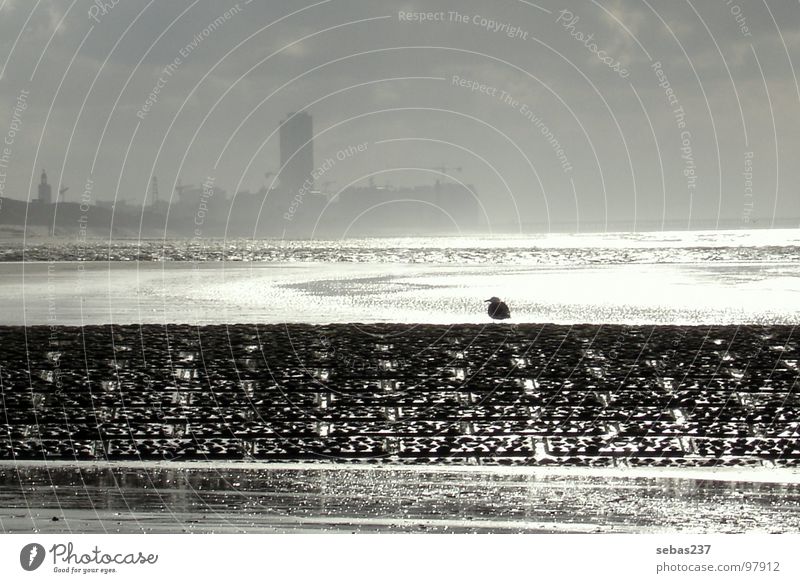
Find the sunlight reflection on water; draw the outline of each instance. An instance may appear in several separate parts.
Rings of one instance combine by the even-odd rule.
[[[487,321],[483,300],[497,294],[510,304],[514,322],[657,324],[696,324],[799,323],[800,319],[800,263],[776,263],[643,264],[571,267],[336,263],[268,264],[192,263],[87,263],[65,262],[51,265],[40,263],[0,264],[0,324],[53,324],[144,323],[180,322],[184,323],[289,322],[318,323],[345,322],[460,323]]]

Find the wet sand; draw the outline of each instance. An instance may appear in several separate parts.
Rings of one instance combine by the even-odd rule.
[[[0,532],[797,532],[800,527],[798,341],[793,326],[628,326],[348,324],[323,326],[250,324],[223,326],[0,327]]]
[[[800,474],[788,471],[740,470],[575,470],[532,468],[424,467],[356,467],[340,464],[296,464],[164,463],[0,464],[0,526],[3,532],[27,533],[312,532],[446,532],[569,533],[579,532],[706,533],[799,532],[800,526]]]

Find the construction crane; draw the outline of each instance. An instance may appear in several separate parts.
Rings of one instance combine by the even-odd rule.
[[[449,171],[453,171],[462,172],[463,170],[462,166],[455,167],[443,165],[441,166],[428,168],[432,170],[436,171],[446,177],[446,173]]]
[[[273,172],[269,171],[264,173],[264,176],[266,180],[267,184],[267,188],[270,188],[270,184],[272,188],[273,189],[277,188],[280,183],[280,179],[278,177],[275,181],[274,180],[275,184],[271,184],[270,178],[272,177],[276,177],[277,175]]]
[[[154,206],[158,205],[159,199],[158,181],[155,175],[151,177],[150,190],[151,200],[150,205]]]

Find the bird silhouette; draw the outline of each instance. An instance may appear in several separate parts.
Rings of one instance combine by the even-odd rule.
[[[510,311],[507,305],[497,297],[492,297],[484,302],[489,302],[488,311],[488,315],[493,319],[499,319],[497,320],[507,319],[511,317]]]

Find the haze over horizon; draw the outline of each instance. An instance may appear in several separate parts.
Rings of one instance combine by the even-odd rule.
[[[142,204],[155,174],[166,202],[179,182],[199,186],[209,181],[229,195],[279,185],[281,166],[278,125],[293,111],[306,111],[312,116],[315,188],[335,193],[351,185],[433,186],[437,180],[474,187],[487,228],[514,230],[516,225],[605,225],[766,226],[800,222],[800,166],[792,160],[800,148],[800,89],[794,67],[800,60],[800,5],[732,2],[654,4],[645,0],[599,3],[505,0],[487,5],[476,0],[417,2],[322,0],[315,2],[205,1],[64,2],[4,0],[0,8],[0,197],[35,201],[40,173],[46,167],[53,187],[70,186],[62,201],[124,200]],[[323,216],[330,233],[346,233],[349,224],[341,217]]]

